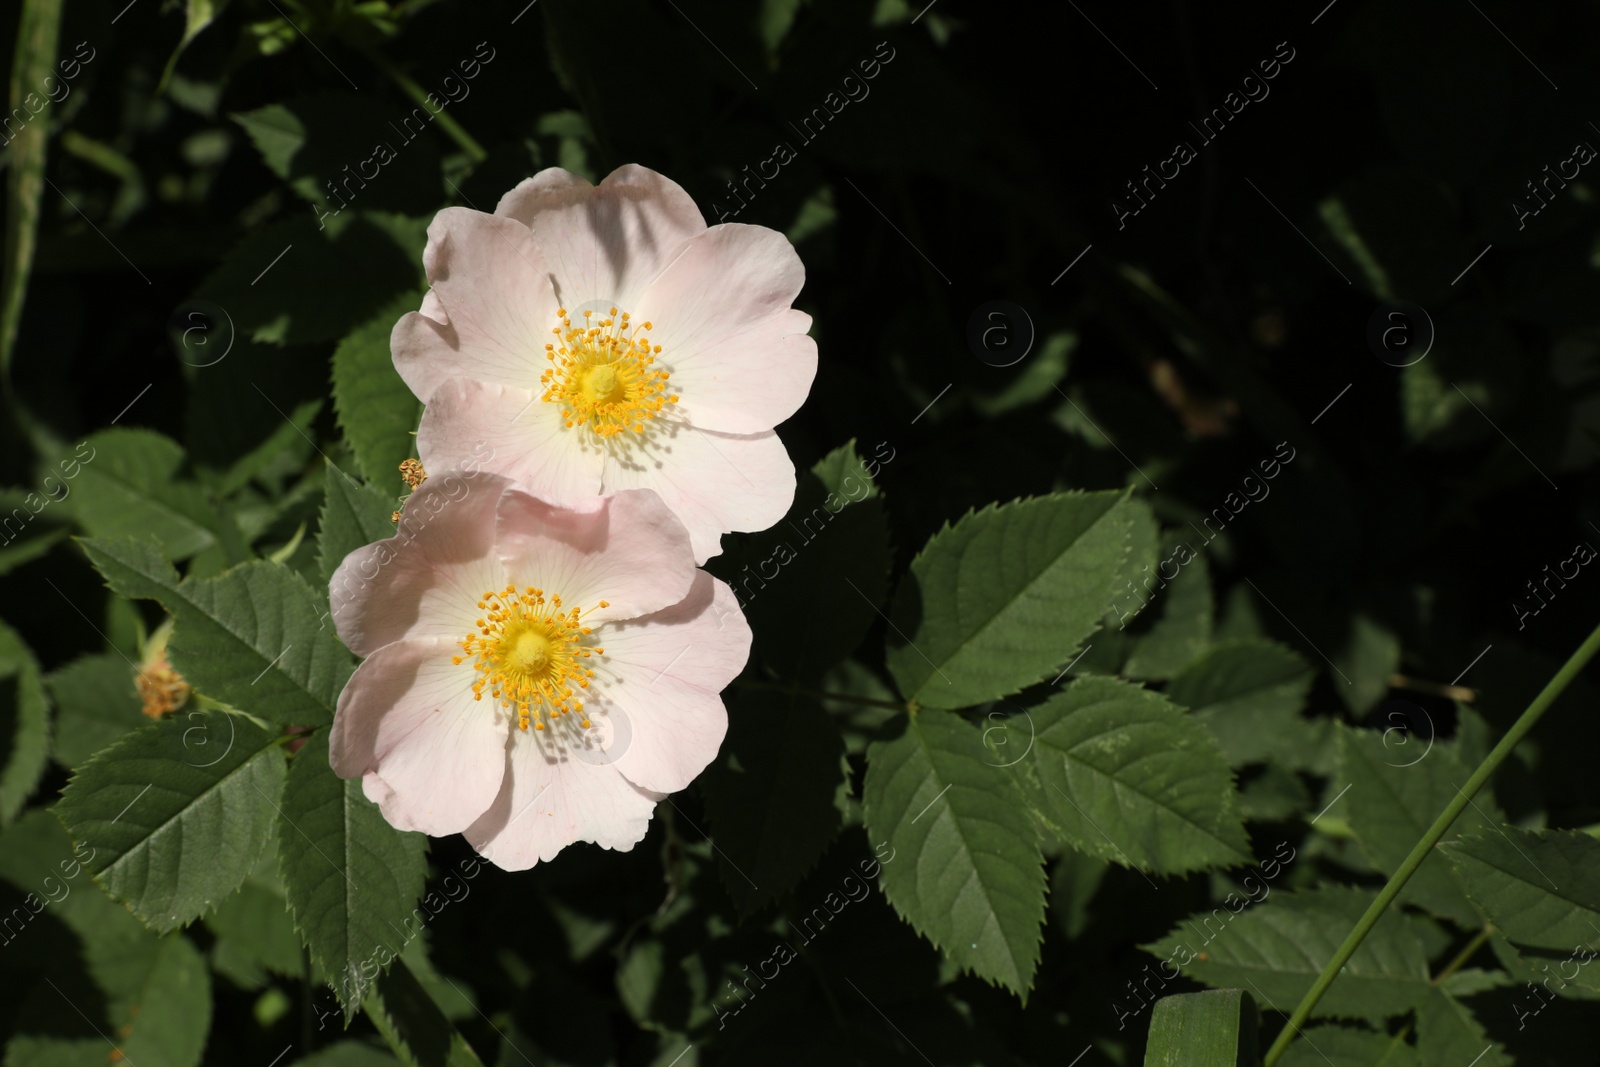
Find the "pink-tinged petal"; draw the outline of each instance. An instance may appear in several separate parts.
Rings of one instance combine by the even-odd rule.
[[[490,361],[499,361],[501,353],[491,346],[463,344],[456,331],[444,320],[441,307],[439,320],[420,311],[403,314],[391,331],[390,344],[393,365],[414,395],[425,403],[432,391],[452,374],[480,371],[475,357],[481,349],[486,349]]]
[[[650,341],[661,346],[660,361],[672,370],[669,389],[680,397],[676,410],[698,427],[732,433],[755,433],[769,430],[792,415],[806,398],[817,371],[817,347],[808,335],[810,316],[790,306],[804,283],[804,266],[785,235],[763,227],[740,224],[714,226],[684,246],[683,251],[647,289],[633,313],[635,321],[651,321]]]
[[[501,789],[509,718],[489,700],[475,701],[470,687],[475,676],[471,663],[452,664],[452,656],[461,650],[447,639],[412,639],[384,646],[364,661],[341,693],[330,737],[330,764],[342,778],[362,777],[365,794],[379,805],[387,821],[398,829],[419,831],[435,836],[460,833],[486,812]]]
[[[611,765],[583,760],[570,755],[553,755],[537,739],[524,734],[513,737],[505,756],[505,770],[500,792],[488,810],[464,832],[471,847],[506,871],[526,870],[538,862],[552,860],[563,847],[584,840],[612,850],[628,851],[646,835],[654,807],[664,796],[636,787]]]
[[[753,435],[730,435],[701,430],[683,423],[658,420],[652,433],[631,440],[632,450],[607,456],[602,485],[604,493],[637,488],[654,488],[689,530],[697,565],[720,552],[720,535],[730,531],[759,531],[770,527],[786,514],[793,500],[797,476],[782,441],[772,432]]]
[[[336,631],[347,647],[360,656],[368,656],[392,642],[412,637],[442,637],[459,639],[476,630],[477,603],[484,591],[504,586],[504,571],[493,545],[495,507],[510,482],[488,472],[447,471],[429,477],[406,501],[395,537],[359,548],[345,557],[330,581],[331,612]]]
[[[528,228],[510,219],[455,207],[441,210],[429,226],[424,262],[433,301],[424,300],[423,310],[403,316],[390,335],[395,366],[414,394],[426,403],[445,380],[460,376],[524,388],[535,388],[546,366],[545,348],[557,323],[557,305],[546,264]]]
[[[557,294],[563,306],[573,311],[591,300],[613,302],[621,310],[631,310],[648,284],[668,265],[686,240],[706,231],[705,219],[686,192],[665,176],[632,163],[615,170],[597,186],[560,168],[545,169],[507,193],[497,205],[495,215],[511,217],[530,228],[553,273]]]
[[[719,693],[745,666],[753,637],[732,590],[724,583],[701,571],[690,594],[680,603],[646,618],[604,627],[605,666],[590,685],[594,695],[622,708],[630,716],[631,740],[614,764],[637,786],[666,793],[684,789],[715,758],[727,730],[727,714]]]
[[[679,602],[690,590],[697,572],[688,531],[656,493],[646,490],[628,491],[563,508],[514,487],[499,500],[497,543],[510,580],[560,594],[566,607],[580,607],[589,625],[647,615]],[[609,604],[605,609],[594,607],[602,598]]]
[[[426,470],[477,469],[492,471],[557,501],[590,500],[599,493],[604,459],[600,449],[564,426],[562,406],[542,400],[542,391],[516,388],[459,378],[442,383],[429,401],[420,424],[417,439],[419,456]]]
[[[419,309],[419,313],[442,324],[448,324],[448,317],[438,295],[430,288],[424,295]]]

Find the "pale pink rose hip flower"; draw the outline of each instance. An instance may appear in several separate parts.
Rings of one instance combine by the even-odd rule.
[[[423,262],[431,288],[420,309],[401,318],[390,339],[396,368],[427,408],[417,435],[420,458],[428,470],[461,465],[471,445],[486,441],[495,451],[494,469],[560,504],[624,489],[654,488],[688,528],[698,563],[718,553],[723,532],[764,530],[783,517],[793,499],[796,472],[773,428],[799,409],[815,376],[817,357],[808,315],[791,307],[804,282],[804,268],[789,241],[775,230],[744,224],[707,225],[690,197],[669,178],[630,164],[595,185],[557,167],[543,171],[504,195],[493,215],[462,208],[446,208],[432,222]]]
[[[331,733],[331,764],[340,777],[362,777],[364,791],[395,827],[440,836],[462,832],[473,846],[504,869],[523,870],[579,840],[627,851],[645,835],[656,802],[688,785],[717,754],[728,720],[719,693],[746,663],[752,636],[730,588],[697,568],[685,528],[654,492],[636,489],[560,508],[492,473],[434,472],[408,499],[395,537],[351,552],[330,580],[334,622],[347,647],[365,658],[340,696]]]

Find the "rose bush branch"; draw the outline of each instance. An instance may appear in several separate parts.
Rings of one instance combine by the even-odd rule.
[[[1600,649],[1600,627],[1596,628],[1543,689],[1484,760],[1399,866],[1301,1000],[1264,1058],[1264,1067],[1272,1067],[1282,1057],[1336,977],[1464,809],[1547,710]]]

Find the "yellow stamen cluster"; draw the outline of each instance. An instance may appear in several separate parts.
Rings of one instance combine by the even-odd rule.
[[[173,669],[164,654],[160,654],[151,662],[139,669],[135,676],[136,688],[141,698],[143,715],[155,719],[159,719],[179,709],[187,700],[191,692],[191,687],[180,673]]]
[[[643,433],[647,421],[656,417],[666,405],[678,402],[679,396],[665,393],[669,372],[653,367],[662,346],[652,345],[645,335],[653,327],[649,321],[633,326],[629,314],[612,307],[609,316],[594,324],[592,311],[583,311],[581,325],[574,326],[566,309],[558,309],[561,325],[551,330],[559,340],[546,346],[547,358],[553,364],[540,378],[546,389],[542,400],[565,405],[567,427],[585,426],[602,438],[628,431]]]
[[[412,490],[418,488],[427,477],[426,470],[417,458],[408,458],[400,463],[398,468],[405,484]]]
[[[583,646],[582,639],[593,631],[580,623],[583,613],[577,608],[563,609],[561,597],[530,586],[520,590],[509,584],[502,592],[486,591],[477,606],[487,613],[477,621],[478,632],[465,637],[460,644],[465,655],[453,656],[452,663],[462,664],[468,656],[475,656],[474,700],[483,700],[484,691],[517,714],[519,729],[526,731],[531,723],[539,732],[561,715],[578,712],[584,729],[591,725],[574,690],[586,689],[594,673],[581,662],[604,652],[603,648]],[[609,606],[602,599],[597,607]]]

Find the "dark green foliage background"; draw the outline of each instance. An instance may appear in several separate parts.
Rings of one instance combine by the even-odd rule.
[[[95,48],[67,97],[34,120],[50,130],[38,241],[0,421],[0,511],[18,507],[86,439],[98,449],[64,501],[43,508],[0,553],[0,919],[72,848],[50,809],[99,751],[141,724],[127,664],[175,594],[162,559],[117,537],[152,534],[192,586],[215,598],[276,589],[309,619],[341,554],[381,533],[418,408],[386,364],[387,323],[418,300],[426,222],[446,204],[488,209],[523,176],[559,164],[597,181],[621,163],[643,163],[681,182],[712,221],[736,205],[727,188],[788,143],[797,154],[730,219],[786,231],[799,249],[821,362],[810,400],[779,432],[803,473],[797,519],[840,486],[848,444],[881,464],[874,496],[850,506],[751,602],[757,654],[727,695],[733,725],[719,761],[624,855],[579,845],[528,874],[484,870],[432,920],[350,1024],[295,934],[284,893],[326,871],[277,870],[271,850],[300,848],[288,816],[252,814],[268,860],[218,880],[232,895],[160,941],[79,874],[68,897],[0,945],[0,1030],[7,1066],[103,1063],[117,1041],[135,1064],[364,1066],[395,1062],[522,1064],[1139,1064],[1145,1052],[1151,967],[1270,857],[1294,854],[1260,902],[1163,993],[1238,986],[1253,994],[1266,1045],[1308,980],[1285,961],[1300,950],[1321,964],[1434,814],[1593,625],[1600,579],[1585,569],[1536,607],[1527,585],[1600,536],[1600,189],[1587,169],[1519,230],[1514,202],[1580,140],[1600,145],[1600,7],[1450,3],[1043,5],[837,0],[373,3],[231,0],[167,66],[200,2],[86,0],[65,4],[59,49]],[[1599,1037],[1591,972],[1519,1028],[1524,986],[1584,932],[1516,930],[1472,944],[1487,917],[1550,903],[1505,872],[1504,821],[1524,850],[1559,858],[1579,916],[1600,912],[1600,797],[1593,676],[1571,687],[1353,962],[1309,1039],[1344,1062],[1512,1064],[1552,1063]],[[995,675],[969,678],[955,710],[928,693],[914,723],[893,705],[936,680],[906,642],[960,618],[922,618],[925,590],[951,559],[911,562],[945,526],[996,503],[1083,490],[1116,532],[996,636]],[[319,725],[350,663],[326,633],[274,668],[273,645],[222,649],[191,622],[190,648],[215,656],[215,695],[271,724]],[[481,161],[435,121],[321,230],[312,198],[415,108],[401,81],[435,92],[481,45],[494,53],[446,112],[484,151]],[[1437,337],[1423,361],[1396,369],[1368,348],[1368,318],[1396,298],[1425,308]],[[1024,307],[1036,336],[1026,359],[999,369],[969,347],[969,316],[991,299]],[[1053,535],[1001,508],[976,566],[991,593]],[[942,901],[934,860],[1014,890],[980,934]],[[1183,543],[1200,557],[1124,632],[1103,606]],[[1295,56],[1209,146],[1191,128],[1282,42]],[[1111,203],[1180,138],[1200,153],[1121,226]],[[893,54],[809,144],[793,128],[866,60]],[[423,873],[420,847],[397,836],[362,854],[404,894]],[[1268,459],[1294,456],[1209,544],[1198,528]],[[922,809],[943,781],[956,783],[918,852],[879,813]],[[734,536],[712,569],[736,585],[784,536]],[[783,938],[801,950],[743,1009],[732,990]],[[472,854],[458,837],[427,844],[427,891],[439,893]],[[1129,773],[1092,754],[1058,765],[1068,745],[1150,746]],[[865,897],[827,911],[844,883],[893,853]],[[360,789],[305,779],[302,793],[359,809]],[[1112,784],[1116,773],[1160,774],[1160,803]],[[1130,814],[1126,832],[1089,830],[1096,801]],[[258,709],[240,683],[263,664],[273,671]],[[109,820],[69,791],[60,818]],[[209,346],[174,342],[205,308]],[[0,55],[15,53],[15,9],[0,19]],[[120,578],[106,562],[139,556],[146,578]],[[1073,496],[1034,510],[1079,516]],[[1303,1041],[1284,1064],[1322,1062]],[[869,760],[911,785],[872,781]],[[1104,725],[1076,709],[1106,700]]]

